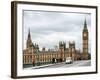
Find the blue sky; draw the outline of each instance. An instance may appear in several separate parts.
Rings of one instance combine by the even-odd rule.
[[[25,10],[27,11],[23,11],[23,19],[24,21],[23,25],[24,31],[23,35],[24,33],[24,40],[23,38],[24,45],[23,43],[24,47],[25,50],[26,46],[26,42],[29,29],[30,27],[31,36],[33,43],[37,43],[39,46],[41,50],[42,47],[46,47],[46,49],[52,49],[55,47],[53,46],[58,46],[59,41],[65,41],[66,43],[66,47],[68,47],[68,42],[71,41],[75,41],[76,45],[76,48],[81,50],[82,52],[82,31],[84,26],[84,22],[85,18],[86,18],[89,34],[89,53],[90,51],[90,36],[91,30],[90,32],[91,24],[91,14],[83,13],[79,13],[63,12],[55,12],[39,11],[29,11]]]

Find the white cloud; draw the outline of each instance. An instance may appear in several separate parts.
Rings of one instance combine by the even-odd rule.
[[[26,48],[26,41],[28,33],[28,30],[30,27],[31,31],[32,41],[39,44],[40,48],[44,47],[44,46],[48,48],[52,48],[55,46],[53,45],[58,45],[59,41],[63,41],[67,42],[67,47],[68,45],[68,41],[73,40],[76,42],[76,47],[77,49],[81,49],[82,51],[82,32],[84,25],[83,26],[85,18],[86,17],[87,22],[89,31],[90,31],[91,21],[91,16],[90,14],[86,14],[72,13],[62,13],[52,12],[48,12],[32,11],[24,11],[24,17],[23,15],[24,25],[24,48]],[[90,39],[90,32],[89,34],[89,41]]]

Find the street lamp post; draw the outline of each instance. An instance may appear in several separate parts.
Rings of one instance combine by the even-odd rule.
[[[37,61],[38,59],[37,65],[40,66],[39,55],[38,51],[37,53],[38,57]]]

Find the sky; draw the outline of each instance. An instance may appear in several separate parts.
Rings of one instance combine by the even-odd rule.
[[[59,41],[63,41],[66,42],[66,47],[68,47],[69,40],[70,42],[75,41],[76,47],[76,49],[80,49],[82,52],[82,33],[84,25],[85,18],[87,22],[87,26],[89,33],[89,53],[91,50],[90,45],[91,45],[90,41],[91,41],[90,37],[91,29],[90,31],[91,27],[91,14],[87,13],[79,13],[63,12],[46,11],[34,11],[24,10],[23,13],[23,27],[24,29],[23,34],[24,38],[23,39],[23,45],[25,50],[26,46],[26,42],[29,30],[30,28],[31,37],[33,44],[36,43],[39,45],[40,49],[40,50],[44,47],[47,49],[45,50],[50,49],[54,49],[56,45],[57,46],[59,45]]]

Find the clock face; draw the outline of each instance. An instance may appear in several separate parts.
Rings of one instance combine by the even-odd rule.
[[[85,32],[84,35],[85,36],[86,36]]]

